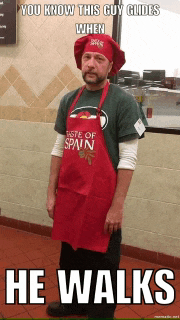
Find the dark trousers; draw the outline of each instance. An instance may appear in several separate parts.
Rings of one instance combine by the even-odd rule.
[[[121,229],[112,234],[109,243],[108,249],[106,253],[102,253],[88,250],[84,249],[77,249],[76,251],[68,244],[63,241],[62,246],[60,261],[60,270],[66,270],[66,274],[67,284],[69,287],[69,275],[71,270],[80,270],[80,275],[81,282],[83,285],[84,274],[84,270],[92,270],[91,286],[89,303],[84,305],[79,304],[79,308],[84,308],[87,312],[89,318],[113,318],[114,313],[116,306],[117,280],[116,282],[117,269],[119,269],[120,257]],[[110,270],[111,275],[111,279],[115,303],[111,304],[106,303],[106,299],[102,298],[102,304],[94,304],[94,296],[96,287],[96,283],[97,275],[98,270]],[[77,296],[75,291],[74,293],[72,305],[77,305]],[[104,283],[103,286],[103,291],[107,290]]]

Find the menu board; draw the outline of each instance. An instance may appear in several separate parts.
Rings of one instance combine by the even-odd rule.
[[[16,10],[17,12],[16,0],[0,0],[0,44],[15,44],[16,42]]]

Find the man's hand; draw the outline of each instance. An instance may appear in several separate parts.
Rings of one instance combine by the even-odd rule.
[[[123,204],[118,207],[116,206],[111,206],[107,214],[105,222],[104,229],[105,233],[110,233],[110,234],[116,231],[121,228],[123,216],[124,208],[124,204]]]
[[[54,211],[56,199],[56,195],[52,194],[50,195],[48,195],[47,198],[46,204],[46,208],[48,212],[49,217],[53,219],[54,219]]]

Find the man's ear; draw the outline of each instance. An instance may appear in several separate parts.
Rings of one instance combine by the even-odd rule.
[[[109,63],[109,69],[108,73],[110,73],[111,70],[113,65],[113,61]]]

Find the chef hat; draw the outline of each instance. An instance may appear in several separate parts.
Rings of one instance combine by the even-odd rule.
[[[75,42],[74,49],[74,53],[77,66],[77,68],[81,69],[81,63],[82,55],[86,52],[97,52],[104,55],[111,63],[113,60],[113,65],[109,75],[111,77],[115,75],[125,63],[125,56],[124,52],[120,49],[119,45],[108,35],[104,34],[89,34],[86,36],[84,36],[80,38]]]

